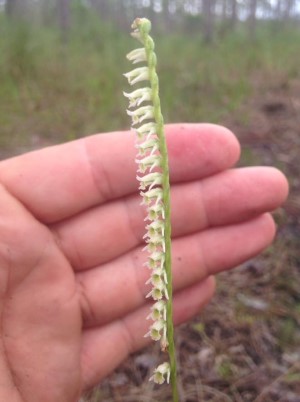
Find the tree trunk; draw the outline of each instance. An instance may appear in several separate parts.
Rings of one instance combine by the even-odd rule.
[[[5,7],[5,11],[6,15],[10,18],[14,16],[16,8],[17,0],[6,0]]]
[[[163,10],[162,8],[163,26],[163,31],[168,32],[169,32],[171,24],[171,17],[169,11],[169,0],[163,0],[162,4]]]
[[[59,24],[61,31],[61,35],[62,41],[65,45],[66,44],[68,40],[68,36],[70,25],[70,0],[58,0],[58,16]]]
[[[20,18],[24,17],[26,9],[27,3],[26,5],[27,1],[25,0],[6,0],[5,7],[5,11],[6,15],[10,18],[16,18],[14,17]]]
[[[222,16],[222,22],[227,22],[227,15],[228,7],[227,0],[222,0],[221,4],[222,8],[221,14]]]
[[[250,0],[249,7],[248,25],[249,31],[249,36],[251,40],[254,40],[256,35],[256,18],[257,4],[257,0]]]
[[[282,1],[280,0],[278,0],[276,6],[275,11],[275,15],[274,17],[279,20],[281,19],[282,15]]]
[[[214,30],[214,16],[213,12],[214,8],[214,4],[215,2],[211,0],[202,0],[202,6],[203,26],[203,37],[204,41],[206,44],[210,44],[213,40]]]
[[[98,0],[98,9],[102,18],[106,19],[109,15],[110,12],[109,7],[110,9],[108,0]]]
[[[231,26],[232,30],[234,30],[236,26],[238,17],[237,6],[237,1],[235,0],[231,0],[230,9],[231,7],[230,14],[230,18]]]
[[[111,9],[112,3],[112,1],[109,2],[109,0],[89,0],[91,5],[100,15],[102,19],[105,19],[109,17]],[[129,4],[129,9],[131,6],[131,4]]]
[[[286,0],[285,5],[284,14],[283,16],[285,21],[289,20],[291,18],[293,9],[295,4],[294,5],[295,1],[293,0]]]

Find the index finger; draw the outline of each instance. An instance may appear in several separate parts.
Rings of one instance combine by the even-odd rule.
[[[0,163],[0,182],[5,185],[9,192],[21,201],[34,216],[46,223],[51,223],[59,221],[74,215],[86,209],[129,194],[137,191],[136,170],[135,158],[136,150],[134,146],[135,136],[134,132],[115,132],[88,137],[68,143],[47,148],[19,156]],[[219,126],[207,124],[177,124],[166,126],[166,131],[169,156],[171,182],[180,182],[200,179],[229,168],[236,162],[239,156],[239,145],[233,134],[228,130]]]

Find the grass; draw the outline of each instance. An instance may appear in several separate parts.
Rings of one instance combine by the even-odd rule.
[[[124,110],[126,105],[121,93],[127,86],[122,74],[130,68],[124,55],[135,45],[128,34],[120,31],[108,22],[101,22],[95,16],[85,15],[85,23],[74,23],[67,46],[62,45],[59,33],[55,28],[16,23],[8,23],[1,15],[0,28],[0,119],[1,125],[0,142],[1,148],[29,147],[54,141],[59,142],[97,132],[121,129],[130,126]],[[296,31],[286,31],[281,36],[262,31],[256,42],[249,43],[243,32],[227,37],[210,47],[203,45],[197,33],[189,37],[173,33],[157,38],[162,101],[166,121],[199,121],[222,122],[230,115],[237,112],[241,103],[252,93],[251,83],[253,76],[285,75],[288,80],[298,75],[300,56],[297,50],[300,34]]]

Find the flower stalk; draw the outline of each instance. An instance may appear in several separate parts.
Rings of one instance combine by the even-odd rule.
[[[137,67],[124,75],[131,86],[146,81],[146,86],[136,89],[130,93],[123,93],[129,99],[129,109],[127,113],[131,118],[137,134],[137,156],[139,189],[143,199],[142,203],[147,209],[147,215],[145,220],[150,221],[146,226],[147,231],[144,237],[146,244],[145,248],[150,254],[145,264],[151,271],[149,280],[145,283],[152,285],[152,289],[146,297],[151,297],[154,301],[150,315],[146,318],[154,321],[145,336],[150,336],[153,340],[160,341],[162,351],[168,351],[169,361],[158,366],[150,379],[159,384],[171,381],[174,402],[179,402],[176,375],[176,363],[173,322],[171,252],[170,194],[168,155],[164,130],[164,123],[160,105],[158,77],[156,71],[157,60],[154,50],[154,42],[149,34],[151,27],[150,21],[144,18],[137,18],[132,25],[133,30],[132,35],[142,43],[143,47],[130,52],[126,57],[134,64],[145,62],[146,66]]]

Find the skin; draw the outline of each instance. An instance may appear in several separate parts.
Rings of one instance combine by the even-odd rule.
[[[83,391],[91,387],[111,372],[131,353],[145,346],[150,341],[142,336],[147,332],[149,324],[145,319],[149,312],[149,303],[144,298],[150,288],[144,284],[149,274],[148,270],[142,265],[146,258],[141,239],[144,233],[144,211],[139,205],[141,200],[137,192],[134,134],[126,131],[98,135],[19,156],[0,163],[0,308],[1,316],[0,339],[0,399],[12,402],[75,402]],[[232,169],[239,157],[239,144],[231,132],[224,128],[212,125],[183,124],[166,127],[170,164],[173,236],[174,320],[177,325],[194,317],[212,297],[215,289],[214,275],[221,271],[227,270],[258,254],[272,242],[275,234],[275,225],[269,212],[280,206],[286,198],[288,190],[286,178],[276,169],[264,167]]]

